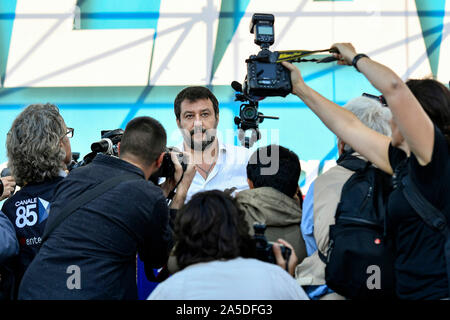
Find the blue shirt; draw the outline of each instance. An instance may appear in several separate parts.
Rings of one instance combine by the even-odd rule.
[[[307,256],[311,256],[318,248],[314,236],[314,180],[310,186],[304,200],[302,212],[301,231],[303,237],[306,245]],[[334,292],[326,286],[328,285],[321,285],[319,286],[305,286],[305,291],[312,300],[316,300],[325,295]]]

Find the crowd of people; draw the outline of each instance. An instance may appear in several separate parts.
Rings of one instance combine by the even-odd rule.
[[[377,299],[448,299],[450,294],[450,91],[446,86],[433,79],[403,81],[389,68],[356,51],[350,43],[334,44],[339,65],[354,65],[382,95],[383,99],[364,96],[353,98],[342,108],[306,85],[298,68],[287,62],[281,63],[291,72],[292,92],[308,106],[338,138],[339,157],[337,165],[315,179],[304,198],[299,187],[301,169],[299,155],[280,145],[264,146],[253,152],[243,147],[225,144],[218,139],[219,103],[211,91],[205,87],[191,86],[180,91],[174,101],[174,114],[184,140],[168,153],[166,130],[156,119],[147,116],[137,117],[128,122],[118,145],[118,157],[99,153],[89,165],[67,170],[72,158],[70,139],[76,130],[67,126],[56,105],[49,104],[31,104],[17,116],[8,132],[6,146],[10,175],[0,179],[0,200],[5,200],[0,213],[0,298],[5,300],[88,299],[137,299],[136,270],[137,254],[144,263],[147,280],[160,282],[147,299],[291,300],[354,299],[367,297],[346,294],[364,289],[378,291]],[[330,263],[342,251],[332,250],[342,212],[347,210],[348,185],[356,175],[362,176],[371,167],[376,177],[387,176],[389,186],[382,201],[370,209],[383,217],[382,235],[372,239],[376,248],[381,242],[391,259],[393,294],[380,286],[375,274],[366,273],[375,266],[360,271],[368,277],[359,284],[350,281],[335,285]],[[363,221],[363,207],[355,202],[349,205],[356,215],[351,224],[342,226],[354,234],[361,231],[354,224]],[[173,175],[152,181],[152,177],[167,160],[167,152],[176,170]],[[374,183],[362,200],[365,206],[378,191],[379,186]],[[256,241],[256,226],[264,229],[267,242]],[[349,160],[361,162],[364,170],[348,166]],[[180,163],[177,153],[182,153],[186,163]],[[384,287],[386,271],[380,273]],[[353,259],[342,255],[342,263]],[[155,269],[161,269],[160,276],[155,276]],[[355,245],[348,243],[348,252]]]

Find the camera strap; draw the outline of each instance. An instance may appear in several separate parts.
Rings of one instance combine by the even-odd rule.
[[[136,180],[140,178],[136,175],[125,174],[113,177],[97,185],[93,189],[89,189],[82,193],[71,201],[62,209],[60,213],[55,219],[48,221],[45,227],[44,233],[42,237],[42,244],[46,241],[48,237],[62,222],[79,208],[87,203],[103,194],[107,191],[114,187],[121,182],[131,180]]]
[[[175,191],[180,183],[183,179],[184,175],[184,169],[183,171],[180,179],[172,190],[168,195],[167,198],[166,197],[168,203],[172,200],[176,193]]]
[[[322,58],[317,59],[317,58],[308,59],[304,59],[304,57],[312,55],[318,53],[328,52],[333,53],[337,53],[336,49],[330,49],[316,50],[294,50],[278,51],[278,57],[276,62],[278,63],[283,61],[294,62],[311,62],[324,63],[339,60],[333,56],[329,56]]]

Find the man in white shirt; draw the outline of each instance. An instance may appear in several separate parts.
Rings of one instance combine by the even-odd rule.
[[[183,143],[176,147],[182,151],[189,152],[194,163],[197,171],[189,190],[186,199],[187,202],[193,194],[202,191],[217,189],[223,191],[234,187],[236,192],[248,189],[246,170],[246,166],[251,155],[250,151],[244,147],[225,144],[218,140],[217,135],[217,128],[219,121],[219,111],[217,98],[213,94],[208,88],[199,86],[194,86],[183,89],[176,97],[174,103],[174,110],[176,117],[177,125],[183,136]]]

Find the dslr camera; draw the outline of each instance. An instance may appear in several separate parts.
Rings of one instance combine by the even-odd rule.
[[[182,166],[183,172],[186,170],[188,163],[188,159],[185,158],[183,153],[178,151],[176,148],[170,147],[166,148],[166,152],[163,157],[163,161],[160,168],[151,176],[150,180],[154,182],[161,178],[170,178],[174,176],[175,172],[175,165],[172,160],[169,152],[175,152],[179,162]]]
[[[275,38],[274,31],[274,16],[270,14],[255,13],[252,17],[250,25],[250,33],[255,35],[254,43],[260,46],[261,50],[257,55],[252,55],[246,60],[247,66],[247,75],[243,87],[244,94],[248,96],[262,97],[271,96],[280,96],[284,97],[289,94],[292,90],[290,71],[280,64],[276,62],[278,58],[278,52],[273,52],[268,49],[274,42]]]
[[[256,258],[262,261],[271,263],[275,264],[277,263],[273,252],[273,242],[268,242],[264,234],[266,229],[266,225],[264,224],[255,223],[253,226],[254,230],[254,239],[256,243]],[[291,254],[291,249],[283,245],[280,245],[282,255],[286,262],[288,261]]]

